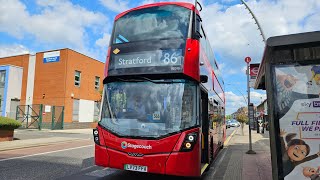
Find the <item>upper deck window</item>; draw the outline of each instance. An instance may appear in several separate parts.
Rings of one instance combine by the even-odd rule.
[[[186,38],[188,34],[188,29],[190,18],[191,10],[186,8],[174,5],[167,5],[165,6],[152,7],[148,8],[134,11],[130,12],[116,21],[113,36],[113,44],[132,42],[138,41],[159,39],[180,38]]]

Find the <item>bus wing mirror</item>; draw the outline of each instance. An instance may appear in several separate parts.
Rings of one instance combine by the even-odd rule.
[[[200,82],[203,83],[207,83],[208,81],[208,76],[204,75],[200,75]]]

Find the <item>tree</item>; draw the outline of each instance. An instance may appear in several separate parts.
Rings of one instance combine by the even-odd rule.
[[[237,113],[236,118],[237,121],[240,122],[241,125],[242,135],[244,135],[243,128],[244,128],[244,124],[248,122],[248,116],[246,110],[245,112],[245,108],[240,109],[242,108],[240,108]]]
[[[226,119],[228,120],[232,119],[232,115],[226,115]]]

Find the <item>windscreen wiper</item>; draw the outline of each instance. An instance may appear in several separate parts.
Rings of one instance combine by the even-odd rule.
[[[119,80],[125,82],[133,82],[131,81],[137,82],[141,82],[145,81],[145,80],[156,84],[160,84],[165,83],[165,84],[172,83],[182,83],[182,80],[178,79],[166,79],[158,80],[154,80],[141,76],[138,77],[129,79],[116,78]]]

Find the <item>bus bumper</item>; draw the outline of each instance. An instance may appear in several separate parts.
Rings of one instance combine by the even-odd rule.
[[[107,148],[99,145],[95,144],[95,164],[99,166],[105,167],[109,167],[109,154],[108,156]],[[100,158],[97,158],[98,157]]]
[[[146,173],[151,173],[162,174],[180,176],[197,177],[201,176],[200,171],[200,162],[196,159],[200,159],[198,153],[185,152],[183,153],[179,152],[165,153],[163,154],[145,155],[142,157],[134,157],[130,156],[126,153],[104,147],[103,146],[95,145],[95,157],[100,157],[95,159],[96,165],[105,167],[109,167],[119,169],[124,169],[125,164],[130,164],[134,165],[147,166],[149,171]]]

